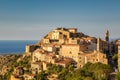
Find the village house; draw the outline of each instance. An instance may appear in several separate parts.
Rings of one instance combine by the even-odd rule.
[[[78,54],[80,50],[80,46],[76,44],[68,44],[66,45],[62,45],[60,50],[60,54],[59,55],[61,56],[70,58],[76,61],[78,61]]]
[[[32,62],[41,61],[45,61],[46,57],[45,59],[45,54],[46,52],[42,49],[38,49],[34,51],[32,55]]]
[[[23,74],[24,76],[24,71],[23,67],[19,66],[15,68],[14,69],[14,70],[11,75],[10,80],[23,80],[24,79]]]
[[[3,66],[1,71],[0,74],[4,74],[3,75],[8,72],[11,68],[8,66]]]
[[[19,66],[15,68],[12,74],[16,77],[18,77],[19,75],[19,77],[24,74],[24,71],[23,67]]]
[[[80,52],[78,59],[78,62],[77,67],[83,68],[82,67],[88,62],[95,63],[100,62],[104,64],[107,64],[108,62],[106,55],[107,54],[101,53],[103,52],[94,51],[92,52]]]
[[[34,74],[24,74],[24,80],[35,80],[36,75]]]
[[[40,48],[39,50],[37,50],[33,53],[32,58],[32,62],[41,61],[43,61],[51,63],[55,63],[56,58],[56,54],[55,53],[43,52],[42,52]]]
[[[59,60],[54,64],[59,65],[65,67],[66,67],[73,64],[73,60],[69,58],[63,58]]]
[[[49,44],[50,43],[50,39],[48,38],[44,38],[43,40],[42,38],[42,43]]]
[[[108,53],[109,49],[109,42],[102,40],[99,38],[97,40],[98,45],[97,43],[98,47],[99,45],[99,50],[104,53]]]
[[[37,74],[41,72],[42,72],[43,68],[43,63],[41,62],[35,62],[31,63],[31,68],[32,74]]]
[[[56,48],[54,44],[44,44],[42,47],[43,50],[50,52],[56,52]]]
[[[52,64],[44,61],[43,62],[43,70],[48,70],[48,69],[51,65]]]

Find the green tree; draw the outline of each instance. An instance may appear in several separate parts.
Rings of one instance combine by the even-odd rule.
[[[107,79],[108,75],[111,71],[111,70],[110,66],[105,64],[99,63],[97,63],[93,64],[88,62],[88,63],[83,66],[83,68],[79,69],[76,71],[78,75],[76,76],[80,75],[83,79],[84,77],[84,80],[88,78],[95,80],[100,80],[105,79],[103,80]]]
[[[41,72],[38,74],[37,75],[35,79],[38,80],[46,80],[45,77],[46,75],[44,71],[42,72]]]
[[[10,80],[10,77],[13,71],[13,67],[11,67],[11,68],[8,72],[3,75],[3,79],[6,80]]]
[[[117,61],[118,57],[118,54],[114,54],[112,57],[113,60],[116,61]]]
[[[59,65],[55,65],[53,64],[49,67],[48,71],[51,75],[51,73],[56,73],[56,74],[62,71],[63,67]]]
[[[120,72],[118,72],[115,77],[116,80],[120,80]]]
[[[68,69],[64,68],[63,68],[61,72],[58,74],[58,78],[61,80],[65,80],[65,76],[69,73]]]

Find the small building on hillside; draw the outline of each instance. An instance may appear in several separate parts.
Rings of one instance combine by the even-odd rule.
[[[118,51],[118,70],[120,73],[120,40],[117,41]]]
[[[14,70],[12,74],[17,77],[18,76],[20,76],[24,74],[24,70],[23,67],[19,66],[15,68],[14,69]]]
[[[36,75],[34,74],[24,74],[24,80],[35,80]]]
[[[108,64],[108,60],[107,59],[106,54],[105,54],[101,52],[95,51],[91,51],[93,52],[80,52],[80,53],[78,57],[77,67],[83,68],[82,67],[88,62],[95,63],[100,62],[104,64]]]
[[[0,74],[4,75],[6,73],[11,69],[10,66],[3,66],[1,71]]]
[[[73,61],[73,60],[68,58],[64,58],[59,60],[54,64],[59,65],[65,67],[70,66],[68,65],[72,65]]]
[[[43,63],[41,62],[34,62],[32,63],[31,64],[31,68],[32,74],[36,74],[40,73],[43,69]]]

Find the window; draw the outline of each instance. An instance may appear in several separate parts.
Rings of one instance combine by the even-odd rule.
[[[95,60],[98,61],[98,59]]]
[[[81,57],[78,58],[81,59]]]
[[[80,64],[80,69],[82,67]]]
[[[105,58],[105,56],[102,57]]]

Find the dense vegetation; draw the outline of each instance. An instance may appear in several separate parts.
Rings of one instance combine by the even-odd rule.
[[[69,66],[65,68],[61,66],[57,65],[51,65],[48,70],[44,71],[43,71],[40,73],[36,75],[35,80],[47,80],[47,78],[53,74],[57,75],[57,77],[56,78],[60,80],[107,80],[109,75],[111,72],[112,71],[110,66],[105,64],[99,63],[89,63],[89,62],[83,66],[83,68],[76,69],[71,65],[69,65]],[[14,64],[11,67],[10,71],[9,71],[5,74],[1,76],[3,77],[0,77],[0,80],[6,79],[4,80],[9,80],[10,76],[13,71],[13,70],[15,67],[20,66],[24,67],[25,70],[25,68],[27,69],[23,72],[30,74],[31,74],[30,64],[31,58],[30,56],[27,56],[21,59],[17,62],[16,60],[16,63],[13,59]],[[116,76],[116,80],[120,80],[120,74],[119,72]]]
[[[3,66],[9,66],[13,65],[16,61],[21,55],[13,54],[8,54],[4,55],[0,55],[0,70],[1,70]]]
[[[10,80],[10,77],[13,71],[13,67],[11,67],[11,68],[8,72],[1,76],[0,80]]]
[[[37,80],[41,79],[44,80],[46,76],[48,76],[52,74],[56,74],[58,75],[58,79],[63,80],[107,80],[108,76],[111,71],[111,70],[110,66],[105,64],[99,63],[91,64],[93,63],[87,63],[87,64],[82,67],[84,68],[73,70],[75,69],[71,66],[66,67],[68,68],[64,68],[60,66],[52,65],[49,69],[49,70],[43,72],[37,75],[39,75],[36,80]]]
[[[120,80],[120,72],[118,72],[115,77],[116,80]]]
[[[10,69],[9,71],[4,73],[1,75],[0,76],[0,80],[9,80],[10,78],[11,73],[13,72],[14,66],[17,60],[17,59],[21,57],[21,55],[17,54],[19,55],[15,54],[8,54],[4,55],[1,55],[0,58],[0,72],[4,66],[8,66],[6,67]]]
[[[112,59],[114,62],[115,67],[117,68],[118,66],[117,67],[118,63],[118,54],[114,54],[112,57]]]

